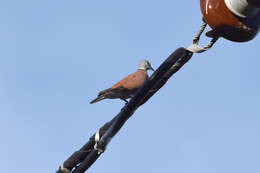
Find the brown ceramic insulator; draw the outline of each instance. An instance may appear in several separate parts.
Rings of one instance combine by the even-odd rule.
[[[203,16],[204,19],[215,32],[217,35],[225,38],[232,41],[243,42],[248,41],[254,38],[258,32],[259,31],[260,21],[260,12],[256,15],[254,17],[248,18],[241,18],[232,13],[228,8],[225,3],[224,0],[200,0],[200,5]]]

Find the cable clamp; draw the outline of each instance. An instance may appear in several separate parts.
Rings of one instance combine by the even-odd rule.
[[[98,150],[98,154],[101,154],[105,151],[102,149],[98,148],[98,143],[100,139],[100,134],[99,129],[95,134],[95,143],[94,148],[97,152]]]
[[[64,173],[72,173],[70,170],[63,166],[65,165],[63,163],[60,167],[60,170]]]

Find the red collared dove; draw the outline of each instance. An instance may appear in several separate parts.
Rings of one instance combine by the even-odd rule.
[[[100,101],[104,99],[114,99],[118,98],[123,100],[127,103],[128,102],[126,99],[133,97],[138,88],[141,87],[148,78],[147,70],[154,70],[151,65],[149,61],[145,60],[142,60],[139,65],[137,71],[127,76],[120,81],[115,84],[110,88],[104,90],[100,92],[99,93],[97,98],[90,102],[92,104],[96,102]]]

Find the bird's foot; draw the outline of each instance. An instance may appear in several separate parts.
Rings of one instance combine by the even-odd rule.
[[[126,99],[122,98],[120,99],[126,102],[124,103],[127,104],[128,102]]]
[[[123,108],[120,110],[122,111],[128,103],[129,102],[125,99],[121,98],[119,98],[125,102],[125,104]]]

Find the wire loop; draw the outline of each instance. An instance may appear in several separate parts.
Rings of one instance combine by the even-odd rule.
[[[193,44],[186,49],[190,51],[190,52],[197,53],[201,53],[206,51],[210,49],[218,39],[220,37],[213,37],[209,43],[203,47],[201,47],[198,45],[200,38],[201,35],[205,29],[207,25],[207,24],[203,19],[203,22],[199,30],[195,36],[193,40]]]

